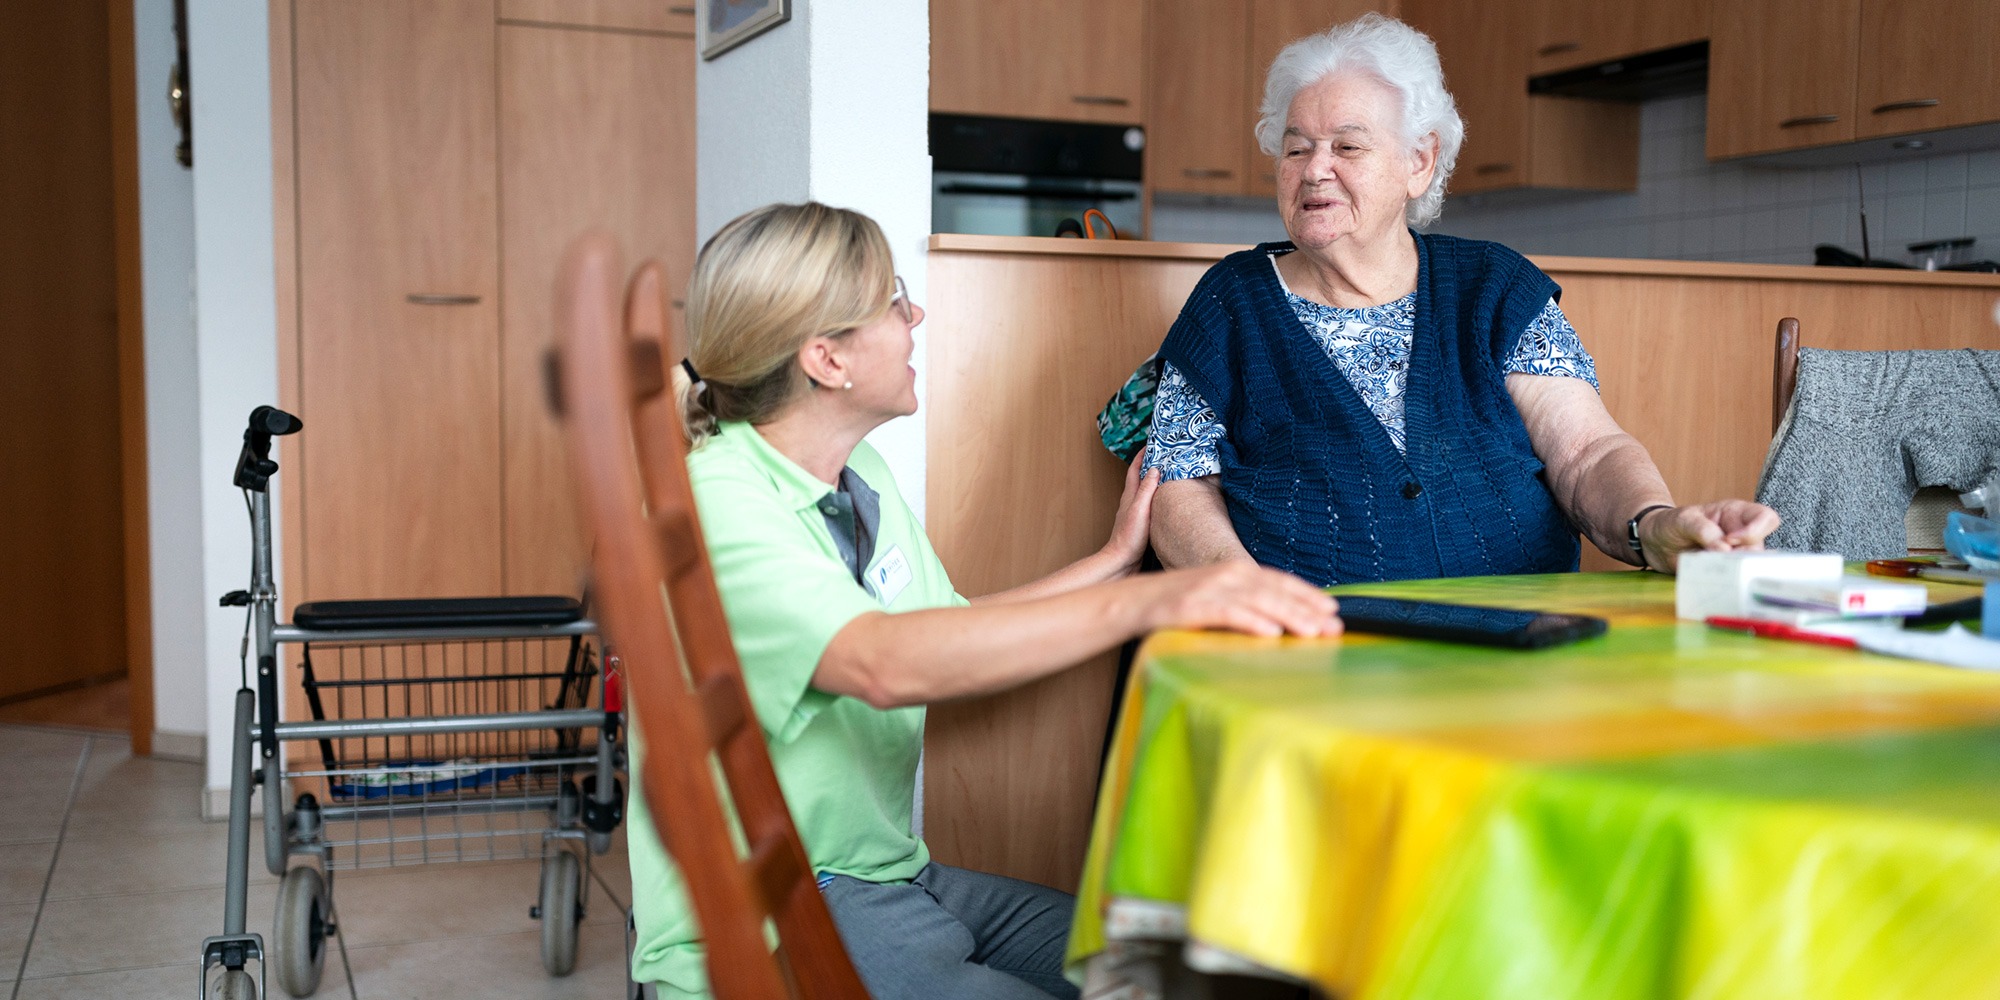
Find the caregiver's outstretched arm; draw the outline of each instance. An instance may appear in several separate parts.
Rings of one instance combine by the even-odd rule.
[[[1241,560],[1194,569],[1137,575],[1051,597],[971,607],[861,615],[838,632],[822,656],[811,684],[824,691],[859,698],[880,709],[995,692],[1053,673],[1137,635],[1165,627],[1227,629],[1255,635],[1326,636],[1340,633],[1336,602],[1326,593],[1291,575]]]

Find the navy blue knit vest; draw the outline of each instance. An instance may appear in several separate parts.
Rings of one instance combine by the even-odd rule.
[[[1498,244],[1414,233],[1419,261],[1412,351],[1405,398],[1407,451],[1399,453],[1385,429],[1292,311],[1267,254],[1294,250],[1290,243],[1267,244],[1228,256],[1204,274],[1167,336],[1161,350],[1224,422],[1228,434],[1219,444],[1221,488],[1238,537],[1256,560],[1322,584],[1459,576],[1570,571],[1578,567],[1579,541],[1547,488],[1522,420],[1505,387],[1503,367],[1521,333],[1560,288],[1520,254]]]

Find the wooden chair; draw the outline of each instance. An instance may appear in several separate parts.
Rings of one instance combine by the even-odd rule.
[[[669,315],[661,265],[651,260],[640,267],[626,290],[620,252],[611,237],[595,233],[576,242],[564,258],[558,291],[558,359],[551,365],[553,402],[562,415],[593,547],[594,596],[605,637],[626,664],[628,700],[648,740],[638,786],[684,879],[703,937],[712,992],[723,1000],[761,1000],[774,997],[867,999],[823,901],[780,790],[740,671],[701,533],[685,466],[686,450],[662,355]],[[748,846],[747,858],[737,852],[724,800],[710,767],[713,753]],[[779,947],[773,953],[763,932],[767,918],[776,928]]]
[[[1940,486],[1923,486],[1917,490],[1905,515],[1905,542],[1911,552],[1930,553],[1943,551],[1943,532],[1947,517],[1953,511],[1966,511],[1956,490]],[[1780,320],[1777,326],[1774,352],[1772,433],[1774,437],[1782,426],[1796,393],[1801,335],[1799,321],[1791,316]]]
[[[1791,316],[1780,320],[1777,328],[1775,350],[1772,431],[1775,436],[1789,408],[1796,389],[1800,327],[1799,321]]]

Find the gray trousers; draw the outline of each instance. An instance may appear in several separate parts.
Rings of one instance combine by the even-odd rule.
[[[820,889],[859,975],[875,1000],[939,1000],[945,998],[1024,1000],[1075,999],[1079,991],[1062,976],[1062,962],[1075,899],[1068,894],[1033,883],[931,863],[908,885],[878,884],[843,876],[826,876]]]

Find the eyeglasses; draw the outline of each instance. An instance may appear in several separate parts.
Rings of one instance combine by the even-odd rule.
[[[903,279],[899,275],[894,278],[895,292],[890,304],[891,307],[906,325],[915,323],[914,307]]]

